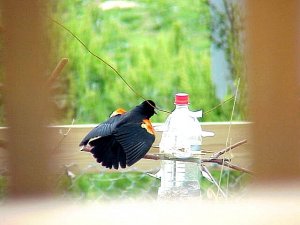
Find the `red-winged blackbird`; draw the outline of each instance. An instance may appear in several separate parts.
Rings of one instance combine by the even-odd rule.
[[[127,112],[123,109],[119,109],[112,113],[109,119],[99,125],[89,132],[80,144],[81,150],[91,152],[98,162],[104,166],[111,169],[113,167],[118,170],[119,166],[123,168],[127,166],[131,166],[145,156],[154,142],[155,138],[154,130],[149,119],[155,114],[155,103],[151,100],[146,100],[131,110]]]

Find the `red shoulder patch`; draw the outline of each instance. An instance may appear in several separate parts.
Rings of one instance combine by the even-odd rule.
[[[153,135],[155,135],[155,132],[153,127],[150,121],[151,120],[145,119],[144,119],[141,125],[141,127],[147,130],[147,132]]]
[[[111,117],[118,115],[120,115],[126,113],[126,109],[125,111],[123,108],[119,108],[113,112],[110,116]]]

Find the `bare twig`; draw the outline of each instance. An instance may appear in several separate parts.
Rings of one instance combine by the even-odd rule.
[[[60,132],[62,136],[62,137],[53,149],[53,152],[56,152],[59,147],[63,141],[68,135],[71,130],[73,125],[74,125],[75,121],[75,119],[73,119],[71,125],[65,133],[62,133],[61,129]]]
[[[207,166],[201,165],[201,170],[205,172],[209,177],[211,181],[215,184],[220,192],[223,196],[224,197],[226,198],[227,197],[223,190],[221,188],[217,181],[216,181],[209,171],[206,167]]]
[[[142,158],[146,159],[157,160],[161,160],[161,158],[159,157],[160,156],[147,154]]]
[[[222,159],[218,159],[214,158],[215,159],[207,158],[203,158],[201,159],[196,157],[182,158],[178,158],[173,156],[169,156],[161,154],[154,154],[156,155],[150,154],[148,154],[144,156],[144,159],[159,160],[167,160],[183,162],[201,163],[216,163],[220,165],[224,164],[226,162],[230,162],[230,160],[226,158]]]
[[[230,121],[227,135],[226,142],[226,146],[228,146],[230,134],[231,133],[231,129],[233,116],[234,113],[237,100],[238,93],[239,89],[240,82],[240,78],[239,77],[238,82],[236,88],[235,94],[234,96],[234,100],[231,113]]]
[[[178,158],[174,156],[170,155],[160,154],[148,154],[144,156],[144,159],[157,160],[168,160],[184,162],[188,162],[197,163],[203,165],[203,163],[215,163],[222,166],[225,166],[232,169],[242,172],[248,173],[253,175],[253,172],[249,170],[230,163],[231,160],[227,158],[219,159],[218,157],[227,152],[247,142],[247,140],[246,139],[229,146],[216,153],[209,158],[200,158],[196,157],[182,158]]]
[[[201,159],[202,163],[215,163],[221,166],[225,166],[227,167],[238,171],[247,173],[252,175],[254,174],[253,172],[249,170],[236,165],[230,163],[230,160],[225,158],[226,159]]]
[[[170,156],[162,154],[156,154],[154,155],[148,154],[144,156],[145,159],[160,160],[169,160],[174,161],[187,162],[200,163],[200,158],[193,157],[185,158],[178,158],[174,156]]]
[[[231,164],[227,162],[226,161],[223,165],[227,167],[238,171],[247,173],[253,175],[255,174],[253,172],[249,170],[238,166],[233,164]]]
[[[203,163],[216,163],[220,165],[224,164],[226,162],[230,162],[230,159],[226,158],[221,159],[213,158],[204,158],[200,161]]]
[[[247,143],[247,142],[246,138],[245,140],[243,140],[232,145],[227,147],[226,148],[219,151],[215,153],[210,157],[211,159],[216,158],[217,158],[227,152],[243,144]]]
[[[247,173],[252,175],[255,174],[251,171],[242,167],[235,165],[230,163],[230,159],[225,158],[223,159],[218,159],[214,158],[212,159],[202,159],[201,162],[204,163],[215,163],[221,166],[225,166],[231,169],[232,169],[242,172]]]
[[[73,119],[71,125],[65,133],[62,133],[62,134],[64,137],[68,135],[72,128],[70,127],[74,125],[75,121],[75,119]]]
[[[155,148],[159,148],[159,146],[157,145],[153,145],[150,147]]]
[[[207,150],[202,148],[201,151],[201,153],[206,154],[214,153],[215,152],[211,150]]]
[[[60,74],[63,69],[68,62],[68,59],[66,58],[62,58],[57,65],[51,74],[47,81],[48,86],[49,85],[53,84],[53,83]]]

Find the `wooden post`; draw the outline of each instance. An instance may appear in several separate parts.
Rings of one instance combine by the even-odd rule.
[[[247,0],[247,15],[248,19],[247,28],[248,72],[248,76],[250,83],[250,109],[254,123],[253,130],[255,144],[254,151],[254,169],[257,173],[257,184],[261,184],[273,182],[280,182],[280,185],[294,181],[299,181],[300,175],[300,146],[299,101],[297,96],[299,89],[299,29],[300,25],[299,20],[299,1],[293,0],[288,1],[284,0],[266,1],[260,0]],[[284,151],[286,157],[281,156]]]
[[[51,137],[46,135],[47,118],[49,114],[49,106],[47,103],[46,79],[47,60],[46,33],[44,22],[47,18],[44,10],[43,1],[35,0],[27,0],[19,1],[3,0],[2,5],[2,14],[4,30],[4,51],[3,56],[4,60],[5,90],[5,110],[7,118],[8,134],[8,138],[9,172],[10,176],[9,191],[11,197],[24,197],[48,194],[51,190],[52,185],[49,182],[49,148],[46,141]]]

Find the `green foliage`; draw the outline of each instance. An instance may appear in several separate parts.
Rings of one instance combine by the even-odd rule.
[[[67,0],[55,2],[52,16],[66,26],[86,44],[88,48],[108,62],[121,73],[124,78],[136,91],[147,99],[153,99],[159,107],[170,110],[174,108],[173,102],[174,94],[178,92],[186,92],[190,94],[192,110],[200,109],[207,110],[213,107],[219,103],[215,96],[214,87],[211,80],[210,72],[210,47],[209,30],[207,26],[210,15],[209,9],[204,0],[177,1],[169,0],[139,0],[137,8],[103,10],[99,8],[99,2],[92,0]],[[68,32],[53,24],[52,30],[56,37],[52,44],[59,52],[53,57],[53,61],[57,61],[62,57],[68,57],[70,61],[64,73],[67,77],[62,80],[62,88],[67,94],[67,99],[61,107],[63,114],[64,122],[70,122],[74,117],[77,123],[95,123],[105,120],[111,112],[120,107],[130,109],[144,100],[135,95],[110,68],[90,55]],[[230,107],[225,110],[219,109],[208,115],[204,120],[217,121],[230,120]],[[152,119],[156,122],[163,122],[168,114],[160,113]]]
[[[223,0],[221,9],[212,3],[208,3],[214,16],[211,19],[210,27],[211,31],[211,39],[214,44],[217,48],[221,49],[225,52],[225,56],[229,66],[230,75],[232,80],[235,81],[234,87],[236,87],[239,79],[240,81],[239,86],[238,101],[236,106],[238,114],[237,118],[241,120],[245,120],[247,116],[247,99],[248,91],[245,67],[245,61],[243,52],[244,24],[244,16],[242,6],[243,4],[237,1]]]

